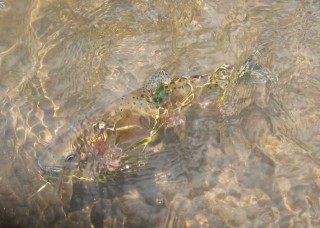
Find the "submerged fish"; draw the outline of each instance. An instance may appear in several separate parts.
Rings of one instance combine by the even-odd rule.
[[[38,164],[41,169],[47,172],[61,173],[66,169],[73,169],[77,167],[81,161],[85,161],[90,158],[97,159],[106,170],[113,171],[117,169],[120,165],[121,160],[125,154],[134,148],[142,145],[146,146],[151,140],[153,136],[161,126],[165,125],[168,118],[178,112],[184,111],[194,102],[200,100],[202,94],[219,90],[221,95],[233,70],[231,65],[225,64],[220,67],[211,75],[199,75],[188,77],[181,77],[170,79],[167,74],[163,71],[158,72],[155,76],[151,78],[145,86],[123,97],[108,105],[102,106],[89,114],[52,140],[38,160]]]
[[[236,76],[229,80],[228,86],[223,97],[223,101],[218,106],[219,112],[225,116],[234,116],[239,115],[241,111],[247,109],[245,108],[253,105],[262,109],[268,106],[269,101],[270,85],[277,79],[267,71],[259,64],[256,56],[250,56],[247,60],[234,75]]]

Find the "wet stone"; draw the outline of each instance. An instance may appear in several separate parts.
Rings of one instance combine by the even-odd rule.
[[[106,123],[104,121],[100,121],[98,125],[98,126],[100,130],[106,127]]]
[[[0,10],[3,9],[5,9],[7,7],[7,3],[3,1],[0,1]]]
[[[106,221],[107,219],[107,217],[111,215],[111,212],[112,206],[110,201],[106,199],[104,199],[100,201],[94,204],[94,205],[92,208],[90,217],[91,219],[92,224],[96,227],[103,227],[105,219]]]
[[[155,201],[156,205],[161,207],[164,206],[165,206],[165,200],[163,198],[159,197],[155,199]]]

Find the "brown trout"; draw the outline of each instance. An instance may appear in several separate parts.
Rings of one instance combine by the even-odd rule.
[[[187,77],[181,77],[170,79],[164,71],[159,72],[147,82],[145,86],[107,105],[100,107],[89,114],[52,140],[38,160],[38,164],[41,169],[47,172],[60,173],[67,169],[75,169],[81,162],[91,158],[96,159],[102,164],[103,168],[109,171],[117,170],[124,155],[134,148],[142,145],[146,146],[160,127],[165,126],[169,118],[179,112],[185,111],[194,102],[201,102],[201,96],[218,90],[220,95],[223,94],[224,89],[233,70],[232,65],[224,64],[216,70],[213,74],[207,75],[198,75]],[[216,97],[209,102],[215,102]]]

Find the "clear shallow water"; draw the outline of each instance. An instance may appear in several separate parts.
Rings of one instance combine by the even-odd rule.
[[[0,3],[0,93],[1,103],[0,124],[2,128],[0,132],[1,157],[0,166],[0,191],[1,225],[36,226],[69,225],[94,226],[179,227],[265,226],[286,227],[318,227],[320,222],[319,213],[320,170],[319,137],[319,73],[320,4],[316,1],[232,1],[156,1],[152,3],[141,1],[8,1]],[[159,69],[166,69],[172,77],[176,76],[209,73],[226,62],[239,66],[258,49],[260,53],[260,63],[275,78],[270,89],[273,101],[268,104],[263,112],[258,109],[242,109],[232,117],[219,118],[214,111],[190,111],[185,140],[171,144],[156,153],[140,155],[141,168],[117,176],[105,183],[76,180],[71,178],[52,178],[49,185],[37,165],[37,160],[48,142],[62,130],[94,109],[142,86],[151,75]],[[241,93],[241,88],[235,88],[236,92]]]

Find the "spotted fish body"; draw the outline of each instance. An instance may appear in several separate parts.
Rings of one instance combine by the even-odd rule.
[[[116,170],[120,166],[120,162],[125,153],[140,145],[146,145],[151,139],[159,127],[163,126],[168,118],[177,111],[185,110],[193,102],[197,101],[206,90],[223,90],[233,69],[232,66],[226,64],[218,68],[212,75],[200,75],[188,77],[181,77],[170,79],[164,71],[160,71],[147,82],[145,86],[125,96],[106,106],[102,106],[86,116],[71,127],[59,135],[52,141],[38,160],[40,168],[48,172],[60,173],[65,169],[72,169],[78,166],[80,161],[85,161],[91,157],[98,159],[104,168],[110,171]]]

